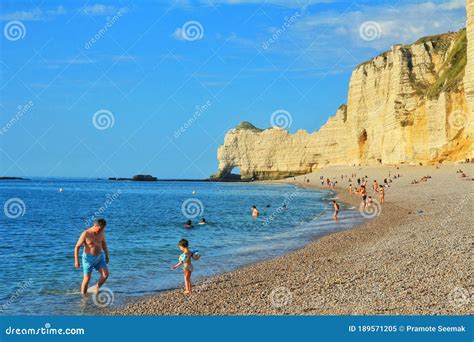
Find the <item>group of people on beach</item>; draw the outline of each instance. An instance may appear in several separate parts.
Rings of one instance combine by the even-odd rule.
[[[84,231],[80,236],[77,242],[74,250],[75,266],[78,270],[82,263],[83,277],[81,288],[81,294],[87,294],[89,285],[93,269],[100,273],[100,277],[97,283],[94,287],[94,292],[97,294],[108,278],[109,274],[108,266],[109,260],[109,253],[105,237],[105,228],[107,224],[104,218],[95,219],[93,226]],[[178,242],[178,247],[182,252],[178,259],[178,263],[171,267],[172,271],[183,265],[184,277],[184,293],[188,294],[192,293],[191,275],[193,271],[192,259],[199,260],[199,254],[190,250],[188,240],[182,239]],[[258,219],[260,212],[254,204],[251,209],[251,216]],[[182,227],[189,229],[194,227],[192,221],[188,220]],[[205,218],[201,218],[197,225],[205,225],[208,223]],[[79,257],[80,247],[84,247],[81,259]]]
[[[357,178],[357,174],[353,173],[350,176],[342,174],[341,176],[341,180],[347,179],[349,183],[348,191],[350,195],[359,195],[362,197],[362,201],[361,205],[365,208],[372,206],[373,202],[373,197],[367,194],[368,180],[369,177],[366,175],[362,177]],[[379,202],[382,206],[385,202],[385,188],[391,187],[389,184],[393,182],[391,173],[390,171],[388,177],[383,179],[383,184],[379,184],[375,178],[372,183],[372,190],[379,198]],[[337,180],[328,178],[325,179],[322,175],[320,177],[321,185],[333,188],[337,185]],[[333,217],[336,222],[338,221],[338,216],[340,209],[340,205],[335,201],[337,200],[332,200],[331,203],[334,210]],[[401,177],[400,173],[393,175],[393,180]],[[356,180],[358,187],[353,187],[352,183],[352,179]]]
[[[357,182],[359,186],[354,188],[352,187],[352,183],[349,184],[348,190],[350,195],[358,195],[362,196],[362,204],[364,209],[370,207],[373,203],[373,197],[367,194],[368,179],[367,175],[361,178],[363,179],[358,178]],[[384,184],[379,184],[376,179],[373,180],[372,185],[372,190],[374,194],[378,195],[379,199],[379,203],[383,205],[385,202],[385,188],[390,187],[389,183],[393,182],[392,181],[389,175],[389,179],[385,178],[384,180]],[[349,182],[351,181],[349,178]]]

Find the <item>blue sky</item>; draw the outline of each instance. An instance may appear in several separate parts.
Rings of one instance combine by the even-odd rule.
[[[465,25],[465,0],[429,1],[287,1],[283,0],[121,1],[20,1],[4,0],[1,4],[0,18],[3,34],[0,40],[0,176],[75,176],[88,177],[129,176],[139,173],[152,174],[160,178],[206,178],[217,169],[216,151],[226,131],[242,121],[249,121],[258,127],[270,127],[273,111],[284,110],[291,118],[290,133],[302,128],[311,132],[318,129],[346,99],[350,75],[354,66],[388,49],[395,43],[411,43],[421,36],[457,30]],[[368,32],[360,30],[368,25]]]

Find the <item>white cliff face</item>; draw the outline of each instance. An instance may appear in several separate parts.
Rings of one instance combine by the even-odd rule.
[[[419,164],[459,161],[472,157],[472,130],[468,124],[472,118],[472,96],[472,88],[464,87],[464,82],[472,87],[472,45],[468,49],[470,53],[463,82],[463,67],[458,56],[465,56],[466,31],[425,38],[410,46],[395,45],[392,49],[355,68],[350,81],[347,106],[342,106],[318,131],[311,134],[302,130],[292,135],[278,127],[261,131],[248,124],[240,125],[226,134],[224,143],[218,149],[219,169],[215,176],[219,178],[225,176],[235,167],[240,167],[242,178],[273,179],[307,173],[327,165],[392,164],[404,163]],[[468,25],[467,34],[472,36],[472,25]]]
[[[467,20],[467,38],[468,42],[467,53],[467,61],[464,80],[466,101],[468,114],[467,115],[469,122],[469,130],[472,138],[474,131],[474,0],[466,0]],[[471,149],[471,155],[474,153]]]

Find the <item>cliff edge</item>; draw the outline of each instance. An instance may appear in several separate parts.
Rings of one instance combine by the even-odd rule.
[[[301,130],[293,134],[277,127],[262,130],[245,121],[226,133],[223,144],[218,148],[219,169],[212,179],[225,179],[235,167],[240,167],[241,179],[276,179],[308,173],[318,168],[331,165],[416,164],[434,164],[446,162],[458,162],[473,157],[474,65],[474,0],[468,0],[467,7],[468,18],[467,28],[456,32],[422,38],[410,45],[395,45],[391,49],[356,67],[352,73],[348,94],[348,103],[340,107],[317,132],[311,133]]]

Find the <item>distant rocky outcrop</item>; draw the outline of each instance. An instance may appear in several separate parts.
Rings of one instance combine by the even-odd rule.
[[[322,167],[332,165],[415,164],[431,164],[462,161],[473,156],[474,66],[474,39],[473,18],[474,4],[469,0],[467,30],[422,38],[410,45],[395,45],[388,51],[356,67],[351,76],[347,105],[342,105],[317,132],[311,133],[301,130],[292,135],[282,128],[259,129],[246,122],[227,132],[223,143],[218,150],[219,169],[211,178],[215,180],[225,179],[235,167],[239,167],[242,179],[275,179],[308,173]]]
[[[157,181],[157,178],[150,175],[134,175],[132,178],[133,181]]]
[[[0,180],[30,180],[30,179],[18,177],[0,177]]]
[[[154,177],[150,175],[135,175],[131,178],[125,178],[109,177],[108,180],[117,181],[156,181],[158,180],[157,177]]]

